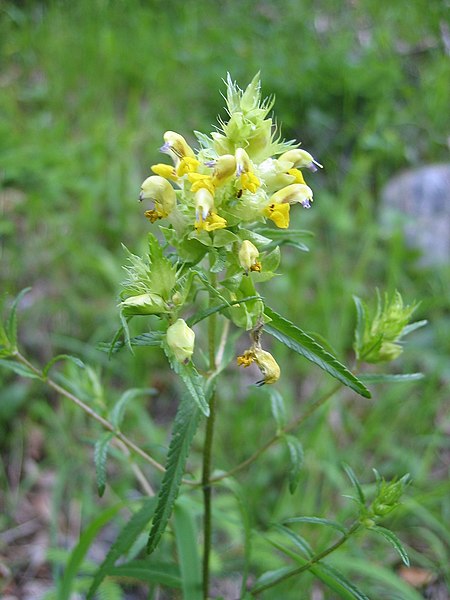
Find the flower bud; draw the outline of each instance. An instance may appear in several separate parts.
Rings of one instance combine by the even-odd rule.
[[[167,312],[167,309],[163,299],[160,295],[153,293],[146,293],[129,297],[119,304],[122,312],[125,316],[144,315],[159,314],[163,312]]]
[[[252,242],[248,240],[244,240],[241,246],[238,254],[239,262],[242,268],[247,272],[251,270],[260,270],[260,265],[257,261],[259,256],[259,252]],[[259,269],[255,268],[258,264],[259,265]]]
[[[139,198],[140,200],[149,199],[155,201],[155,208],[160,218],[168,216],[174,208],[176,203],[176,195],[175,191],[169,182],[161,176],[156,175],[148,177],[142,184]]]
[[[213,179],[214,185],[220,185],[223,183],[235,173],[236,169],[236,160],[234,156],[230,154],[225,154],[218,157],[214,164]]]
[[[270,203],[283,204],[289,204],[300,203],[305,208],[310,208],[311,204],[310,203],[313,199],[313,191],[305,184],[298,183],[289,185],[276,192],[270,199]]]
[[[186,323],[183,319],[178,319],[175,323],[169,326],[166,333],[166,340],[169,347],[178,362],[183,363],[188,363],[194,351],[195,333]]]
[[[309,169],[313,172],[317,171],[318,167],[322,168],[322,165],[315,160],[312,155],[304,150],[298,149],[292,149],[282,154],[279,158],[280,160],[284,160],[292,162],[296,168],[300,168],[305,167]]]
[[[175,157],[176,158],[180,159],[184,157],[190,157],[195,158],[195,155],[193,151],[187,143],[184,137],[177,133],[172,131],[166,131],[164,135],[164,144],[161,148],[161,151]]]

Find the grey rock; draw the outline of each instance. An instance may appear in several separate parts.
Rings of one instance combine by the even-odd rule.
[[[409,170],[400,174],[389,181],[382,191],[381,215],[381,224],[391,232],[397,227],[401,227],[404,232],[407,243],[411,246],[420,250],[422,254],[420,263],[427,266],[449,264],[450,260],[450,164],[437,164]]]

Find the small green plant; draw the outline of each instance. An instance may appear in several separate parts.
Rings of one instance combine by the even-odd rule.
[[[260,574],[252,556],[252,533],[245,502],[246,491],[233,477],[260,458],[268,448],[279,442],[287,447],[290,462],[285,475],[291,494],[296,491],[303,462],[303,447],[295,431],[343,386],[368,399],[372,396],[365,383],[420,378],[420,374],[363,374],[362,364],[392,361],[403,351],[399,339],[425,322],[407,325],[416,306],[404,306],[399,292],[379,303],[374,317],[362,301],[356,298],[358,319],[355,341],[358,375],[350,370],[313,337],[270,307],[262,296],[263,285],[277,275],[282,245],[289,244],[304,250],[305,231],[290,229],[290,210],[310,209],[314,193],[304,179],[304,170],[315,171],[322,166],[296,142],[283,140],[271,116],[273,99],[262,99],[258,74],[244,91],[228,75],[226,98],[227,120],[209,135],[196,132],[198,150],[194,150],[181,134],[167,130],[161,150],[169,159],[152,167],[153,174],[143,181],[140,197],[151,225],[146,255],[138,256],[126,249],[127,261],[119,305],[121,326],[111,344],[102,346],[111,354],[136,347],[151,347],[164,351],[169,368],[179,377],[181,393],[164,466],[120,430],[125,408],[136,396],[153,390],[132,389],[124,393],[112,408],[101,413],[48,375],[56,361],[68,359],[84,370],[82,361],[67,355],[58,356],[40,370],[30,363],[17,348],[16,319],[17,298],[0,333],[2,365],[23,376],[38,378],[84,410],[107,430],[94,449],[99,496],[103,494],[107,483],[106,464],[111,443],[126,456],[149,499],[128,505],[133,513],[99,568],[76,584],[77,575],[90,544],[100,527],[123,506],[112,508],[86,530],[69,559],[57,592],[59,600],[67,599],[76,585],[91,599],[99,592],[119,598],[120,588],[112,581],[125,577],[181,590],[185,600],[211,597],[211,552],[215,527],[213,507],[215,486],[227,484],[239,500],[245,539],[241,570],[241,598],[251,598],[308,571],[341,597],[362,599],[368,597],[326,559],[360,531],[376,532],[392,544],[407,565],[408,557],[396,535],[378,523],[398,505],[409,476],[385,482],[376,472],[376,492],[370,503],[351,467],[344,467],[355,489],[356,511],[349,525],[320,516],[293,516],[273,525],[266,541],[289,561],[283,566]],[[213,441],[216,421],[220,418],[220,382],[234,366],[259,370],[254,383],[270,392],[261,391],[261,403],[269,399],[276,424],[276,432],[246,460],[227,471],[214,471]],[[310,399],[299,416],[289,421],[277,383],[290,372],[271,353],[270,338],[274,338],[336,379],[336,384],[321,396]],[[340,536],[334,542],[317,549],[291,527],[301,523],[326,527]],[[205,430],[200,473],[186,474],[186,464],[196,432],[203,424]],[[163,474],[156,499],[150,483],[133,457],[144,461]],[[198,534],[198,504],[189,501],[188,490],[202,493],[202,533]],[[237,351],[238,333],[249,338],[245,350]],[[132,334],[130,321],[138,322],[145,331]],[[169,526],[175,538],[166,534]],[[197,546],[201,538],[201,559]],[[172,544],[178,557],[174,562]]]

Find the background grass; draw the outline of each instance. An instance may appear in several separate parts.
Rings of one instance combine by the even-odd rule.
[[[210,131],[222,109],[223,78],[228,70],[243,87],[260,70],[265,94],[276,93],[275,110],[285,138],[298,138],[326,168],[310,178],[316,200],[311,211],[295,211],[293,226],[314,230],[310,254],[284,248],[280,278],[262,291],[271,305],[302,327],[325,337],[342,360],[352,362],[353,293],[370,300],[376,288],[401,291],[406,301],[421,300],[416,317],[429,319],[430,325],[412,336],[403,356],[392,367],[397,372],[422,370],[427,374],[423,382],[378,388],[373,401],[342,392],[298,433],[307,454],[298,492],[291,497],[284,482],[287,456],[276,446],[263,460],[240,475],[240,482],[252,490],[248,509],[260,529],[279,517],[305,513],[344,519],[352,510],[341,494],[350,493],[340,463],[348,462],[364,482],[372,481],[372,466],[388,477],[410,472],[414,481],[404,507],[395,513],[395,530],[406,543],[415,565],[433,573],[437,585],[448,576],[449,541],[448,422],[449,341],[448,268],[419,267],[418,252],[407,248],[401,234],[384,231],[379,218],[380,193],[386,181],[403,168],[448,160],[448,119],[450,68],[443,35],[448,17],[446,2],[417,0],[413,2],[306,0],[215,2],[81,0],[77,2],[2,2],[0,20],[1,73],[0,77],[1,291],[13,295],[26,286],[33,286],[21,310],[21,339],[30,356],[40,364],[59,352],[73,352],[93,364],[86,376],[70,366],[64,374],[96,407],[110,406],[126,387],[156,387],[160,394],[148,401],[138,398],[128,409],[126,429],[134,439],[163,461],[167,426],[177,407],[177,390],[158,353],[141,351],[109,361],[94,346],[110,338],[118,324],[116,305],[123,260],[121,241],[137,254],[142,249],[149,226],[137,202],[138,188],[157,158],[163,132],[171,128],[193,141],[192,130]],[[72,543],[61,534],[72,506],[83,524],[133,485],[124,464],[111,461],[111,485],[101,503],[96,499],[91,447],[100,431],[81,414],[31,381],[18,380],[1,372],[0,415],[5,510],[0,518],[4,529],[14,526],[17,501],[35,490],[45,472],[54,474],[50,492],[49,545],[54,551]],[[222,399],[216,448],[216,466],[227,469],[250,454],[273,432],[268,401],[233,370]],[[280,388],[293,415],[298,413],[304,399],[329,385],[320,372],[273,344],[284,374]],[[218,579],[240,570],[240,528],[222,517],[223,544],[213,559]],[[382,542],[369,539],[342,552],[350,574],[353,558],[395,569],[397,559]],[[253,572],[274,567],[275,553],[257,537],[254,544]],[[361,586],[372,598],[394,598],[391,587],[360,573]],[[218,492],[218,514],[230,504],[229,494]],[[302,582],[303,598],[310,598],[314,584],[308,577]],[[299,598],[296,583],[285,586],[283,597]],[[12,560],[10,567],[18,582],[23,575],[21,562]],[[310,530],[315,544],[326,543],[326,535]],[[51,577],[58,579],[62,562],[54,559]],[[37,455],[30,454],[30,441],[39,438]],[[264,597],[279,598],[280,590]]]

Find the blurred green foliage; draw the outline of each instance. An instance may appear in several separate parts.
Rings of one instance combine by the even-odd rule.
[[[251,487],[250,514],[258,507],[258,526],[291,513],[346,515],[349,509],[338,497],[349,489],[340,465],[344,460],[366,481],[373,465],[384,477],[412,473],[411,502],[397,512],[395,529],[406,543],[414,563],[435,572],[438,578],[447,576],[450,508],[444,453],[448,451],[448,419],[443,410],[449,376],[448,268],[419,268],[417,252],[406,248],[400,232],[389,236],[379,224],[378,209],[381,188],[388,178],[404,167],[448,160],[448,122],[450,63],[442,32],[450,9],[444,1],[393,2],[317,0],[243,1],[81,0],[74,2],[3,2],[0,6],[0,180],[1,292],[14,295],[26,285],[34,288],[21,305],[21,340],[36,361],[43,362],[59,351],[75,353],[94,365],[89,381],[69,364],[64,376],[77,379],[88,396],[110,405],[126,387],[157,387],[161,395],[147,403],[138,398],[127,411],[127,430],[137,442],[160,458],[164,456],[165,430],[160,428],[174,413],[178,391],[160,369],[162,357],[142,349],[109,361],[94,345],[111,338],[118,325],[116,305],[124,260],[121,241],[135,254],[143,250],[149,226],[137,202],[139,186],[158,156],[164,130],[177,130],[194,144],[192,129],[209,130],[223,104],[219,87],[227,71],[243,86],[260,70],[264,93],[274,92],[283,136],[300,139],[325,167],[316,179],[314,208],[296,213],[293,225],[316,232],[309,255],[284,247],[282,273],[267,292],[269,303],[306,329],[325,337],[346,361],[351,354],[355,317],[351,294],[372,298],[376,286],[391,293],[399,288],[406,302],[422,301],[416,316],[430,320],[430,326],[412,335],[397,370],[425,371],[425,381],[382,387],[374,402],[343,392],[309,422],[300,435],[305,452],[305,467],[295,496],[279,485],[275,473],[285,474],[285,449],[276,446],[259,466],[241,474],[242,483]],[[99,431],[71,406],[58,402],[34,382],[18,380],[2,372],[3,387],[0,391],[0,435],[6,463],[26,448],[28,432],[37,427],[45,436],[43,464],[59,470],[53,497],[53,543],[57,545],[56,516],[71,498],[82,498],[85,518],[95,515],[95,471],[86,467]],[[228,469],[251,454],[273,431],[268,401],[231,371],[230,384],[222,394],[217,441],[216,465]],[[303,396],[323,386],[320,374],[276,345],[280,364],[285,364],[282,390],[294,415]],[[237,568],[235,524],[223,522],[226,550],[213,556],[217,573]],[[122,495],[131,483],[124,469],[115,469],[109,499]],[[257,540],[254,551],[258,569],[273,567],[273,556]],[[385,597],[382,584],[361,575],[370,597]],[[386,546],[374,539],[366,560],[386,559]],[[6,526],[15,502],[10,499],[1,524]],[[22,477],[21,490],[25,494],[33,482],[29,475]],[[0,477],[9,486],[6,466]],[[230,501],[219,494],[218,507]],[[93,374],[106,381],[106,392]]]

